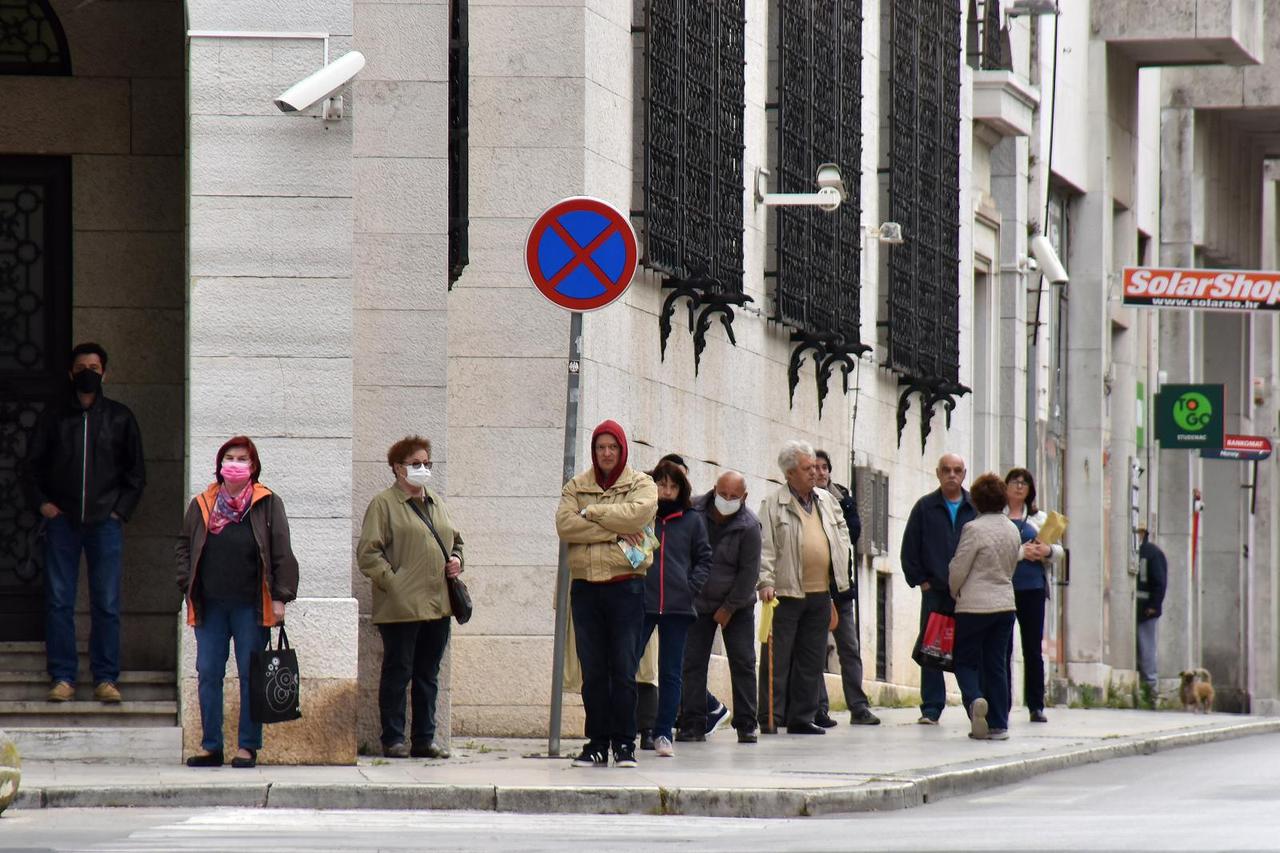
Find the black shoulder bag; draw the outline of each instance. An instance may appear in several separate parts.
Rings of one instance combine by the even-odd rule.
[[[458,577],[450,578],[446,576],[446,582],[451,609],[455,618],[459,624],[466,624],[470,619],[473,612],[473,605],[471,597],[465,583]],[[446,567],[452,556],[426,513],[421,510],[414,500],[410,497],[409,504],[413,510],[426,525],[443,553]]]

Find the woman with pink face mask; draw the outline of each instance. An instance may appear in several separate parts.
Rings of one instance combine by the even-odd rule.
[[[202,751],[186,759],[188,767],[210,767],[223,765],[223,685],[230,644],[233,639],[240,686],[238,749],[230,764],[238,768],[254,767],[262,741],[262,725],[251,720],[249,689],[251,655],[267,645],[270,627],[284,621],[285,604],[296,597],[299,567],[291,548],[287,516],[282,500],[258,481],[262,469],[255,444],[246,436],[235,436],[224,443],[215,456],[215,482],[190,502],[176,550],[178,587],[186,596],[187,622],[194,627],[197,649],[198,692],[202,723]]]

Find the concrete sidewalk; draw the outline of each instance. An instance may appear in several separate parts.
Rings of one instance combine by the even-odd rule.
[[[1086,710],[1049,709],[1049,725],[1025,723],[1025,710],[1015,714],[1009,741],[971,741],[962,710],[949,706],[939,727],[918,726],[914,709],[879,710],[885,724],[878,727],[851,727],[843,723],[825,736],[762,736],[758,745],[739,745],[731,728],[714,734],[705,744],[678,744],[675,759],[661,759],[642,751],[638,769],[574,769],[567,760],[529,757],[546,749],[545,741],[497,739],[454,740],[453,758],[447,761],[362,759],[357,766],[188,769],[180,765],[116,765],[58,761],[25,763],[18,808],[91,807],[276,807],[336,809],[454,809],[541,813],[638,813],[757,817],[788,817],[910,807],[1076,765],[1226,739],[1280,732],[1280,718],[1096,709]],[[565,741],[564,751],[577,750],[581,742]]]

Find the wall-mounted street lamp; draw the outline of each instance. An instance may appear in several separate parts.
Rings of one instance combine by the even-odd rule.
[[[763,168],[758,168],[756,173],[755,196],[755,205],[768,207],[785,206],[815,206],[827,212],[835,212],[847,197],[847,192],[842,179],[839,167],[833,163],[822,163],[817,170],[816,182],[819,188],[816,193],[766,193],[769,171]]]
[[[882,223],[879,227],[869,226],[864,226],[863,232],[867,240],[876,240],[880,243],[891,245],[901,245],[904,241],[903,229],[900,223],[890,221]]]

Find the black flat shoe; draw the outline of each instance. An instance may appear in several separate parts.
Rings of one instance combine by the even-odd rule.
[[[224,762],[224,754],[221,750],[209,752],[201,755],[194,755],[187,758],[186,762],[186,766],[191,768],[206,767],[221,767]]]
[[[820,726],[813,723],[794,723],[787,726],[785,731],[789,734],[818,735],[826,735],[826,730]]]
[[[256,750],[247,750],[250,754],[250,758],[244,758],[237,756],[232,759],[231,766],[234,768],[252,768],[256,766]]]
[[[815,718],[814,723],[822,728],[827,729],[836,727],[838,723],[828,715],[819,715]]]
[[[1048,721],[1043,711],[1036,710],[1030,712],[1030,722],[1037,723],[1047,723]]]

